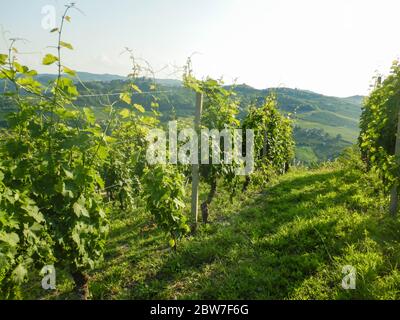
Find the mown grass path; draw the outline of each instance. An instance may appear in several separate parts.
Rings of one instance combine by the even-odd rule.
[[[309,171],[294,171],[280,178],[269,187],[261,192],[252,190],[245,194],[239,194],[232,202],[224,192],[220,192],[211,209],[212,223],[201,227],[197,234],[182,241],[175,254],[168,247],[165,240],[145,214],[139,212],[120,214],[114,221],[104,262],[92,275],[90,290],[94,299],[317,299],[400,298],[400,273],[397,265],[400,261],[400,223],[386,215],[385,200],[380,194],[380,185],[374,177],[366,175],[357,169],[339,166]],[[356,290],[344,290],[341,285],[343,275],[341,270],[347,264],[357,269]],[[72,286],[69,280],[61,278],[57,298],[70,298]]]

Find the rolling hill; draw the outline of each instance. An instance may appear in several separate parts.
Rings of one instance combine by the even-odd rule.
[[[85,72],[77,72],[77,77],[80,81],[85,82],[89,82],[93,81],[98,82],[102,82],[102,81],[106,82],[114,80],[126,80],[127,78],[123,76],[111,74],[97,74]],[[56,79],[56,75],[52,74],[40,74],[35,78],[40,82],[45,84],[52,80]]]
[[[361,109],[362,101],[364,97],[360,96],[354,96],[345,98],[331,97],[305,90],[285,88],[271,88],[262,90],[258,90],[244,84],[240,85],[235,88],[242,100],[244,105],[248,105],[251,101],[261,104],[266,96],[272,93],[276,94],[280,110],[288,115],[294,120],[295,126],[294,132],[296,143],[296,159],[306,164],[319,161],[331,160],[337,157],[343,149],[355,143],[358,136],[359,130],[358,126]]]
[[[244,84],[232,87],[241,100],[241,111],[239,116],[243,117],[246,113],[248,106],[252,103],[258,105],[262,104],[266,96],[272,93],[276,94],[279,108],[284,113],[291,117],[294,121],[295,127],[294,133],[296,142],[296,160],[306,164],[335,159],[343,149],[355,143],[359,132],[358,124],[363,96],[354,96],[345,98],[331,97],[305,90],[286,88],[271,88],[260,90]],[[175,117],[182,118],[190,118],[194,116],[195,95],[183,86],[179,80],[171,79],[156,79],[160,91],[164,90],[168,92],[158,95],[160,110],[163,114],[163,120],[167,121]],[[77,83],[78,89],[81,93],[86,93],[88,87],[92,93],[113,93],[122,91],[127,78],[119,75],[78,72],[78,77],[86,86]],[[100,100],[96,96],[78,99],[77,104],[83,106],[92,106],[99,111],[101,106]],[[46,84],[56,76],[52,74],[41,74],[36,77],[41,83]],[[134,98],[136,102],[148,106],[150,102],[149,97],[139,95]],[[5,112],[9,107],[3,99],[0,103],[0,125]],[[140,79],[137,84],[145,91],[149,89],[149,81],[145,79]],[[118,99],[117,95],[112,99]]]

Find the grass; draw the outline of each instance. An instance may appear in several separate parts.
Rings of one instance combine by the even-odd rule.
[[[302,128],[307,129],[312,129],[316,128],[318,129],[322,129],[331,136],[334,137],[339,134],[342,135],[343,139],[346,141],[353,143],[358,140],[357,139],[359,134],[359,129],[357,128],[349,128],[342,126],[334,126],[317,122],[307,121],[299,118],[294,122]]]
[[[304,114],[299,115],[299,119],[300,118],[306,121],[312,122],[316,122],[320,124],[335,127],[344,127],[352,129],[358,130],[359,119],[354,119],[327,111],[318,110],[318,111],[309,112]]]
[[[176,253],[170,250],[165,239],[153,223],[151,218],[139,208],[134,213],[115,213],[104,262],[92,272],[90,288],[93,299],[398,299],[400,295],[400,222],[387,216],[386,199],[381,193],[382,188],[375,176],[364,173],[353,165],[336,164],[313,170],[294,170],[274,181],[264,190],[252,189],[245,193],[240,193],[231,202],[227,193],[221,190],[211,208],[211,223],[200,227],[197,234],[181,241]],[[58,291],[46,296],[39,288],[29,288],[27,297],[63,299],[74,298],[71,280],[62,273],[58,277]],[[341,285],[344,265],[352,265],[357,271],[356,290],[344,290]]]
[[[318,162],[318,158],[315,153],[311,146],[296,146],[295,153],[295,157],[296,159],[300,159],[302,161],[307,161],[307,163],[314,163]]]

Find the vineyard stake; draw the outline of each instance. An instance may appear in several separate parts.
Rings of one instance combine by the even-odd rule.
[[[194,229],[198,228],[197,227],[198,219],[198,206],[199,198],[198,194],[199,190],[199,164],[192,164],[192,191],[191,212],[194,219]],[[196,94],[196,106],[194,124],[196,132],[200,133],[200,123],[203,104],[203,94],[198,92]]]
[[[395,184],[392,188],[391,192],[390,207],[390,213],[392,216],[396,216],[398,208],[398,188]],[[395,150],[396,164],[400,164],[399,157],[400,159],[400,110],[399,108],[398,117],[397,132],[396,139]],[[398,181],[398,177],[396,177],[397,179]]]

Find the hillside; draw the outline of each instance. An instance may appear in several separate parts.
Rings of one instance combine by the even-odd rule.
[[[114,80],[124,80],[128,79],[124,76],[109,74],[97,74],[85,72],[77,72],[77,79],[78,79],[83,82],[93,82],[91,81],[100,82],[108,82]],[[40,74],[35,78],[39,81],[44,84],[46,84],[50,81],[55,79],[57,75],[51,74]]]
[[[362,96],[357,96],[345,98],[331,97],[304,90],[285,88],[271,88],[263,90],[258,90],[246,85],[239,85],[235,89],[243,100],[245,105],[252,101],[262,102],[265,96],[275,92],[277,96],[279,108],[284,112],[289,114],[294,121],[296,128],[295,132],[296,150],[296,160],[308,164],[314,162],[330,160],[335,158],[347,147],[355,143],[358,136],[359,130],[358,124],[361,112]]]
[[[304,90],[285,88],[273,88],[258,90],[246,85],[238,85],[233,88],[242,101],[241,117],[247,112],[246,107],[251,103],[261,104],[267,96],[274,92],[277,96],[278,106],[281,111],[289,115],[294,121],[295,126],[296,156],[296,161],[307,164],[335,159],[343,149],[355,143],[359,132],[358,123],[361,110],[361,104],[363,97],[359,96],[344,98],[331,97]],[[179,80],[167,79],[155,79],[161,93],[157,95],[164,122],[175,117],[184,118],[191,118],[194,114],[195,97],[193,93],[183,87]],[[126,78],[118,75],[104,75],[78,72],[78,76],[81,81],[86,82],[84,86],[77,82],[78,90],[83,94],[96,94],[113,93],[123,91]],[[82,97],[77,101],[77,105],[94,107],[97,115],[101,118],[102,103],[106,101],[106,97]],[[148,107],[151,102],[151,97],[138,95],[133,98],[138,103]],[[144,91],[148,91],[150,87],[148,79],[138,79],[138,85]],[[0,101],[0,123],[8,109],[7,103]],[[38,80],[45,84],[56,76],[44,74],[37,76]],[[118,96],[110,97],[111,101],[118,101]]]
[[[263,190],[253,189],[234,198],[231,203],[227,193],[221,192],[212,207],[211,224],[201,226],[197,234],[182,241],[175,253],[165,245],[165,241],[149,216],[139,208],[132,214],[116,213],[106,251],[104,263],[91,274],[91,291],[94,299],[382,299],[399,299],[400,276],[396,267],[400,262],[399,221],[391,219],[383,208],[385,199],[380,193],[380,182],[372,175],[365,175],[354,163],[358,161],[350,157],[346,162],[340,162],[311,171],[296,169],[276,180]],[[353,265],[357,271],[357,290],[345,290],[341,287],[342,269],[344,265]],[[73,298],[71,279],[60,274],[58,292],[45,298],[59,299]],[[38,293],[43,291],[30,289],[26,297],[43,298]]]
[[[113,74],[100,74],[85,72],[76,72],[76,78],[71,78],[76,82],[110,82],[116,80],[120,80],[124,81],[128,79],[126,76],[117,75]],[[181,81],[173,79],[154,79],[157,84],[165,86],[178,87],[182,85]],[[56,74],[40,74],[35,78],[39,81],[44,84],[46,84],[50,81],[56,78]]]
[[[7,301],[68,301],[82,301],[83,308],[112,309],[111,302],[125,300],[139,319],[230,318],[247,320],[260,312],[270,316],[270,305],[275,305],[280,312],[293,311],[293,307],[324,302],[343,315],[347,312],[336,305],[357,300],[400,300],[400,61],[397,44],[398,11],[400,3],[331,1],[327,3],[312,1],[126,1],[113,5],[105,1],[74,1],[3,1],[0,49],[0,304],[10,305],[12,315],[24,310]],[[68,306],[70,313],[83,314]]]
[[[261,104],[268,95],[276,93],[278,101],[278,106],[282,112],[289,114],[295,123],[296,160],[305,164],[335,159],[347,147],[355,143],[359,132],[358,124],[363,96],[356,96],[344,98],[331,97],[304,90],[285,88],[273,88],[262,90],[258,90],[246,85],[238,85],[233,88],[242,101],[242,109],[240,115],[243,116],[246,112],[246,107],[251,103]],[[160,111],[164,114],[164,121],[169,120],[175,116],[185,118],[194,116],[195,95],[181,86],[179,80],[156,80],[159,84],[159,89],[171,92],[159,94]],[[98,92],[113,92],[122,84],[116,80],[108,83],[103,83],[101,87],[93,85],[89,87]],[[138,102],[145,105],[150,103],[147,98],[134,97]],[[85,101],[89,105],[98,103],[95,98]],[[142,83],[140,87],[145,90],[149,87]]]

